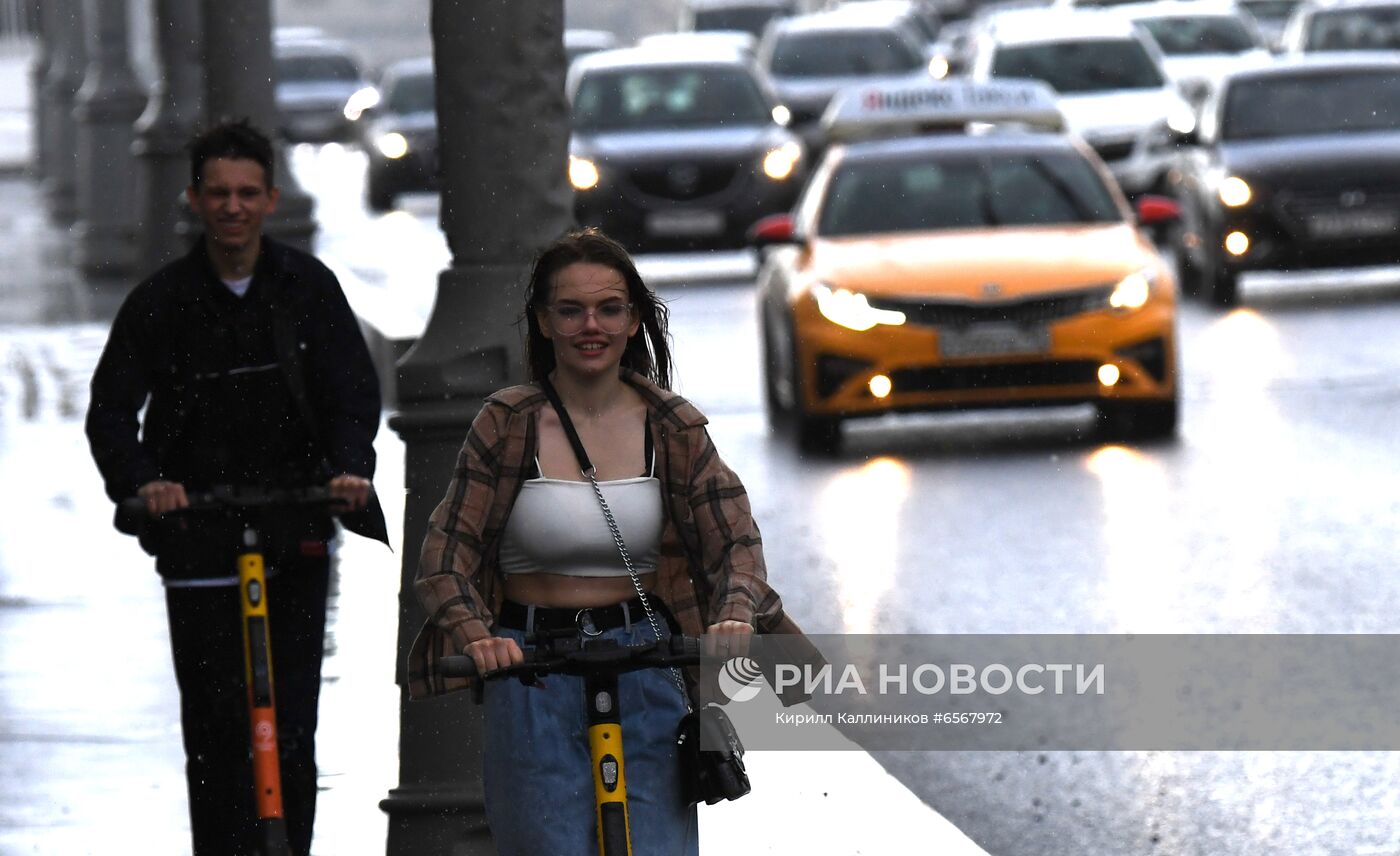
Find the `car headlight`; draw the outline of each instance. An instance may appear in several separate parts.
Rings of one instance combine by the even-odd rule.
[[[590,160],[570,155],[569,160],[568,172],[571,185],[577,190],[583,191],[591,189],[599,183],[599,172],[595,164]]]
[[[408,152],[410,147],[407,138],[402,134],[395,132],[391,132],[379,136],[376,141],[376,148],[388,159],[398,159],[404,157]]]
[[[1243,179],[1237,176],[1228,176],[1217,186],[1217,194],[1222,204],[1228,207],[1235,208],[1246,205],[1253,199],[1253,191],[1250,185]]]
[[[1168,128],[1175,133],[1184,135],[1192,133],[1196,129],[1197,123],[1195,111],[1188,103],[1181,101],[1176,101],[1168,111],[1166,118]]]
[[[786,180],[792,175],[802,155],[801,146],[795,142],[789,141],[780,146],[768,151],[763,160],[763,172],[771,179],[778,181]]]
[[[905,314],[899,311],[879,309],[871,306],[865,295],[842,288],[833,289],[823,284],[817,284],[811,289],[820,313],[835,324],[857,331],[866,331],[880,324],[891,325],[903,325],[906,320]]]
[[[379,91],[373,87],[363,87],[355,92],[349,97],[343,110],[343,114],[348,121],[358,121],[364,112],[378,105],[381,99]]]
[[[1111,293],[1109,299],[1109,304],[1113,309],[1128,310],[1137,310],[1147,303],[1151,295],[1152,279],[1151,271],[1139,271],[1128,275],[1118,282]]]

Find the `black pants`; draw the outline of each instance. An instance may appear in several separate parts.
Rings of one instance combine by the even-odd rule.
[[[166,595],[174,666],[179,687],[194,856],[243,856],[256,852],[256,825],[238,587],[234,585],[205,588],[167,588]],[[293,854],[309,854],[317,793],[315,745],[330,562],[324,557],[298,557],[268,581],[267,592],[284,809]]]

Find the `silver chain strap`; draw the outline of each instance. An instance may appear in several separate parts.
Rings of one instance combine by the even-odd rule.
[[[616,546],[625,566],[637,595],[644,609],[647,620],[657,640],[663,639],[658,621],[630,558],[630,554],[622,538],[619,528],[597,481],[593,469],[582,471],[589,481],[600,505]],[[688,713],[692,710],[689,695],[677,668],[673,666],[668,669],[685,703]]]

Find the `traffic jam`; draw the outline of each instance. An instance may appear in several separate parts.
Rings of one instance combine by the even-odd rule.
[[[1071,404],[1092,404],[1102,436],[1119,442],[1171,438],[1179,423],[1177,298],[1224,310],[1241,303],[1241,278],[1251,273],[1329,270],[1400,264],[1400,0],[1177,0],[1101,5],[1090,0],[966,4],[958,0],[854,0],[828,4],[751,0],[691,0],[687,29],[621,46],[609,33],[569,32],[567,92],[574,116],[568,166],[577,222],[604,230],[638,253],[754,248],[765,402],[770,418],[810,452],[839,448],[843,422],[890,413]],[[437,188],[431,60],[395,63],[376,87],[355,91],[344,115],[369,156],[366,201],[372,211],[389,211],[401,194]]]

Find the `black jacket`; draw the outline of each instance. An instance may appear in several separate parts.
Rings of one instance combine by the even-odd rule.
[[[372,478],[376,466],[373,445],[382,410],[377,377],[355,317],[333,273],[314,257],[265,237],[248,294],[239,299],[218,279],[200,239],[190,253],[158,271],[130,292],[119,311],[92,380],[86,432],[109,497],[116,502],[135,495],[141,485],[156,479],[178,481],[195,491],[221,484],[294,487],[289,481],[318,485],[343,472]],[[346,529],[388,543],[382,512],[376,499],[367,510],[341,517]],[[146,406],[144,423],[137,426],[141,407]]]

